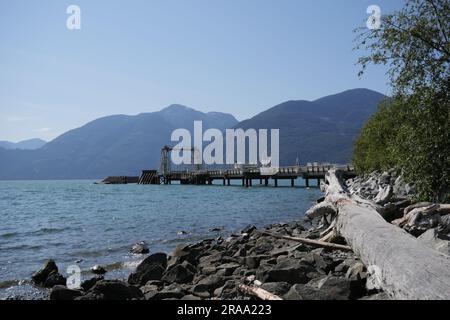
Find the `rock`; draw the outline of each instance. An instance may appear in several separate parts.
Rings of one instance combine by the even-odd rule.
[[[259,267],[260,263],[261,260],[266,259],[267,259],[267,256],[263,255],[254,256],[256,255],[250,255],[252,256],[247,256],[244,258],[244,262],[246,266],[250,269],[255,269]]]
[[[115,280],[101,280],[96,283],[84,296],[76,298],[76,300],[129,300],[142,298],[143,296],[142,292],[139,289],[124,282]]]
[[[67,282],[67,279],[56,271],[54,271],[50,273],[44,283],[44,287],[49,288],[51,288],[57,285],[61,285],[65,286]]]
[[[91,266],[90,271],[93,273],[99,275],[103,275],[108,272],[106,270],[104,267],[97,265],[96,265],[92,267]]]
[[[316,289],[314,289],[303,284],[294,284],[290,289],[283,297],[283,299],[288,300],[326,300],[326,296],[323,293]]]
[[[220,227],[215,227],[217,228],[212,228],[208,231],[211,232],[220,232],[224,229]]]
[[[225,276],[229,276],[232,275],[235,270],[241,266],[239,264],[234,262],[229,262],[231,263],[226,263],[218,266],[217,269],[218,270],[223,270]]]
[[[291,286],[291,285],[285,282],[269,282],[261,285],[261,288],[265,290],[278,296],[282,296],[288,292],[290,290]]]
[[[54,260],[47,260],[42,268],[36,272],[32,275],[32,280],[36,285],[43,286],[49,275],[53,272],[58,272],[58,268],[55,263]]]
[[[190,294],[191,295],[187,295],[181,298],[181,300],[193,301],[198,300],[202,300],[201,298]]]
[[[210,267],[205,267],[201,270],[202,274],[207,275],[215,274],[217,271],[216,267],[208,266]]]
[[[133,254],[148,254],[150,251],[148,245],[144,240],[133,245],[130,251]]]
[[[72,290],[62,285],[57,285],[52,288],[52,290],[50,294],[50,300],[73,300],[78,297],[82,296],[83,292],[79,290]]]
[[[306,283],[310,280],[307,273],[315,272],[315,268],[305,262],[299,261],[292,259],[288,259],[290,260],[285,260],[273,266],[266,264],[261,265],[257,270],[256,278],[264,283],[267,282],[286,282],[292,284],[299,284]]]
[[[104,280],[104,277],[102,276],[97,276],[90,279],[86,280],[81,284],[81,288],[85,291],[87,291],[91,289],[96,283],[102,280]]]
[[[241,231],[241,234],[248,234],[248,235],[252,233],[258,229],[253,225],[250,225],[246,227]]]
[[[136,269],[135,272],[131,273],[128,279],[128,283],[135,285],[145,285],[148,281],[153,280],[160,280],[167,266],[167,255],[164,253],[157,253],[147,257]]]
[[[223,300],[227,300],[236,299],[238,294],[237,285],[236,281],[232,280],[228,280],[225,284],[225,285],[221,287],[214,290],[214,296],[215,296]]]
[[[154,300],[175,299],[180,299],[186,295],[185,291],[177,284],[172,284],[170,285],[165,287],[160,291],[151,293],[147,293],[145,296],[146,300]]]
[[[197,259],[200,254],[201,254],[202,250],[201,248],[197,248],[191,245],[180,245],[175,248],[175,249],[170,255],[167,267],[169,268],[177,264],[181,264],[182,262],[187,261],[192,264],[195,265],[198,263]]]
[[[434,229],[430,229],[418,237],[418,239],[428,246],[446,255],[450,256],[450,238],[446,236],[441,236],[439,233],[436,228]]]
[[[198,297],[205,299],[206,299],[210,298],[211,294],[210,296],[209,288],[207,285],[203,284],[198,284],[194,286],[193,286],[191,290],[192,293]]]
[[[346,274],[346,279],[350,281],[350,288],[351,292],[350,297],[352,299],[360,298],[366,294],[366,289],[367,275],[365,265],[361,262],[357,262],[349,268]]]
[[[214,275],[210,275],[199,281],[198,284],[203,284],[207,286],[209,291],[212,291],[224,285],[225,281],[225,278],[221,276]]]
[[[296,284],[292,286],[290,290],[283,296],[287,300],[348,300],[351,295],[350,286],[350,282],[345,279],[331,276],[328,276],[324,278],[319,280],[315,280],[311,283],[307,285],[300,284]]]
[[[359,300],[391,300],[389,296],[386,293],[382,292],[381,292],[368,296],[363,297]]]
[[[192,268],[188,267],[193,265],[191,265],[186,262],[186,266],[182,264],[176,265],[166,271],[163,275],[161,279],[163,281],[169,283],[179,283],[179,284],[191,282],[193,280],[195,273]]]

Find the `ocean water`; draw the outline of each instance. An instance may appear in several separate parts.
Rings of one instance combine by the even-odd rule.
[[[318,189],[308,189],[303,187],[300,180],[296,181],[299,186],[292,188],[285,185],[278,188],[259,186],[256,180],[251,188],[217,185],[207,186],[171,185],[97,185],[92,181],[0,181],[0,299],[29,290],[34,290],[29,283],[30,276],[49,258],[54,259],[64,275],[67,266],[77,263],[85,272],[84,277],[89,277],[88,269],[96,264],[107,266],[110,277],[126,278],[129,272],[143,257],[129,254],[129,250],[134,243],[145,240],[149,245],[151,252],[169,252],[182,243],[193,243],[202,239],[228,235],[239,231],[251,223],[259,227],[272,223],[287,222],[301,219],[304,213],[321,194]],[[221,232],[212,232],[211,228],[221,228]],[[179,234],[181,230],[188,234]]]

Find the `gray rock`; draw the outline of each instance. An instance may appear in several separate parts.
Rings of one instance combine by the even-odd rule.
[[[150,251],[148,245],[144,240],[133,245],[130,251],[133,254],[148,254]]]
[[[58,268],[54,260],[47,260],[42,268],[36,272],[32,275],[32,280],[36,285],[43,286],[49,275],[54,272],[58,273]]]
[[[181,283],[179,284],[191,282],[193,280],[195,273],[192,268],[189,267],[193,265],[191,265],[186,262],[186,264],[176,265],[167,270],[163,275],[161,279],[163,281],[169,283]]]
[[[73,300],[78,297],[82,296],[83,292],[79,290],[72,290],[62,285],[57,285],[52,288],[52,290],[50,294],[50,300]]]
[[[160,291],[145,294],[145,299],[147,300],[154,300],[175,299],[180,299],[186,295],[186,292],[177,284],[172,284],[170,285],[165,287]]]
[[[203,284],[207,286],[210,292],[224,285],[225,281],[225,278],[221,276],[214,275],[210,275],[199,281],[198,284]]]
[[[67,279],[56,271],[54,271],[50,273],[44,283],[44,287],[49,288],[51,288],[57,285],[61,285],[65,286],[67,282]]]
[[[266,264],[262,265],[257,269],[256,278],[262,282],[285,282],[293,284],[297,284],[306,283],[310,280],[307,273],[315,272],[315,268],[308,264],[304,262],[295,260],[286,260],[273,266]]]
[[[167,266],[167,255],[164,253],[157,253],[147,257],[136,269],[135,272],[131,273],[128,279],[128,283],[135,285],[145,285],[148,281],[153,280],[160,280]]]
[[[77,298],[74,300],[129,300],[142,298],[143,296],[142,292],[139,289],[124,282],[115,280],[103,280],[98,282],[88,291],[86,295]]]
[[[269,292],[279,296],[283,296],[285,294],[290,290],[291,286],[291,285],[285,282],[269,282],[261,285],[261,288]]]
[[[102,276],[97,276],[90,279],[83,281],[82,285],[81,283],[81,288],[85,291],[87,291],[91,289],[96,283],[102,280],[104,280],[104,277]]]

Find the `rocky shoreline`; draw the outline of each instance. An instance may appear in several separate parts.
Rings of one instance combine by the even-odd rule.
[[[58,273],[57,265],[52,261],[48,261],[43,268],[33,275],[33,280],[36,285],[50,288],[49,300],[162,300],[166,299],[189,300],[202,300],[206,299],[219,300],[248,300],[256,298],[241,289],[241,285],[257,287],[285,300],[337,300],[360,299],[388,299],[386,295],[376,290],[368,290],[366,286],[367,276],[366,268],[352,252],[320,248],[268,235],[266,231],[281,236],[286,236],[317,239],[323,229],[322,225],[306,228],[304,222],[295,222],[287,224],[273,224],[259,231],[253,226],[246,227],[240,234],[232,235],[228,238],[207,239],[195,244],[178,246],[169,256],[164,253],[149,254],[130,276],[127,281],[115,280],[105,280],[103,275],[97,275],[81,284],[81,290],[69,290],[65,285],[66,279]],[[102,273],[96,268],[90,272]]]
[[[106,280],[102,274],[107,271],[98,266],[90,270],[97,276],[83,282],[77,291],[66,288],[66,279],[58,273],[58,269],[54,261],[48,261],[44,267],[33,275],[33,281],[36,285],[51,288],[48,298],[52,300],[207,300],[248,300],[260,298],[251,288],[277,299],[294,300],[315,300],[390,299],[373,282],[374,276],[351,250],[343,250],[346,241],[338,236],[331,239],[336,246],[324,246],[317,243],[330,228],[331,223],[325,215],[319,218],[312,218],[286,224],[273,224],[259,230],[252,225],[228,238],[207,239],[194,244],[179,245],[169,256],[163,253],[149,254],[129,276],[127,281],[117,280]],[[388,172],[375,172],[366,177],[361,177],[347,181],[348,192],[369,200],[385,212],[387,220],[395,224],[400,219],[407,220],[413,201],[414,187],[404,183],[398,171],[392,170]],[[413,235],[421,237],[435,249],[448,254],[449,241],[441,239],[444,234],[448,236],[450,215],[441,215],[439,219],[426,216],[413,220],[418,224]],[[150,253],[144,242],[132,247],[134,253]]]

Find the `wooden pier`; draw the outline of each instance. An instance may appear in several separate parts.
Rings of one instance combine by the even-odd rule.
[[[267,186],[272,185],[278,188],[280,180],[290,180],[290,185],[294,188],[296,179],[305,179],[305,187],[315,186],[319,186],[321,180],[324,180],[326,172],[331,169],[338,169],[342,170],[347,178],[352,178],[356,176],[355,170],[352,165],[329,165],[331,164],[322,165],[318,165],[294,166],[282,167],[274,172],[268,172],[263,168],[244,168],[217,170],[170,171],[165,174],[156,174],[155,170],[151,171],[145,170],[139,179],[139,184],[164,184],[168,185],[174,182],[178,182],[184,185],[211,185],[216,181],[221,181],[224,186],[228,186],[232,185],[231,181],[240,181],[240,184],[245,187],[252,187],[255,181],[261,185]],[[317,184],[310,184],[310,180],[317,181]]]

